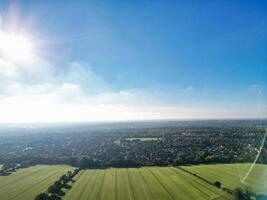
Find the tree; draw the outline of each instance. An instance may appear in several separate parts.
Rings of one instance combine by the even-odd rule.
[[[77,162],[78,162],[79,169],[80,168],[84,169],[89,168],[100,168],[101,166],[100,162],[97,160],[89,158],[87,156],[83,156],[79,158]]]
[[[14,166],[14,165],[7,163],[5,163],[4,165],[3,163],[2,170],[7,171],[5,170],[9,170],[15,167]]]
[[[69,180],[68,176],[66,175],[62,175],[59,180],[61,182],[64,184],[66,184]]]
[[[49,185],[48,192],[51,193],[58,193],[60,189],[60,188],[55,185],[51,185],[50,187]]]
[[[57,181],[53,184],[58,188],[60,188],[62,185],[63,184],[59,181]]]
[[[74,176],[79,173],[80,169],[81,168],[76,168],[73,173]]]
[[[217,181],[215,181],[214,184],[216,187],[221,188],[221,182]]]
[[[109,163],[110,166],[115,167],[121,168],[128,167],[138,167],[140,166],[139,163],[136,162],[132,160],[127,159],[129,160],[119,159],[113,159],[115,160],[111,160]]]
[[[234,191],[235,200],[251,200],[252,198],[253,195],[254,197],[254,193],[250,190],[247,188],[244,189],[240,188],[236,188]]]
[[[50,197],[51,200],[61,200],[62,198],[55,194],[52,194]]]
[[[72,175],[72,172],[71,171],[67,171],[67,175],[70,176]]]
[[[40,193],[40,194],[36,196],[34,200],[50,200],[50,198],[48,194],[44,193]]]

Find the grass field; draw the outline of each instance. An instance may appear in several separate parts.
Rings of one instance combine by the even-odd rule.
[[[199,175],[204,178],[213,182],[217,180],[221,182],[225,186],[232,189],[236,187],[241,185],[250,187],[252,190],[258,194],[263,194],[267,195],[267,165],[259,164],[254,166],[249,174],[245,179],[247,173],[252,164],[217,164],[215,165],[208,165],[188,166],[183,168]]]
[[[47,190],[49,186],[57,180],[60,176],[64,174],[68,171],[72,169],[72,167],[55,165],[55,166],[38,165],[38,166],[29,167],[29,168],[20,169],[16,172],[15,172],[8,176],[0,176],[0,200],[33,200],[36,195]]]
[[[75,180],[70,190],[65,190],[66,194],[62,200],[177,200],[214,199],[233,199],[229,194],[220,190],[206,182],[176,167],[145,167],[141,168],[118,169],[112,168],[103,170],[99,169],[93,170],[83,170],[74,178]],[[0,199],[7,200],[33,200],[36,195],[44,191],[62,175],[73,168],[59,165],[51,166],[39,165],[37,166],[21,169],[8,176],[0,176]],[[218,164],[214,165],[207,165],[187,166],[181,167],[196,174],[212,182],[219,180],[224,186],[232,189],[242,184],[241,181],[252,164]],[[259,165],[258,163],[244,181],[244,184],[249,186],[257,193],[266,195],[267,187],[267,165]]]
[[[212,197],[224,196],[222,199],[232,199],[227,193],[221,191],[215,187],[175,167],[142,167],[144,168],[118,169],[113,168],[104,170],[88,170],[82,171],[76,179],[76,181],[73,185],[72,189],[67,192],[63,200],[174,200],[179,199],[183,200],[208,199]]]

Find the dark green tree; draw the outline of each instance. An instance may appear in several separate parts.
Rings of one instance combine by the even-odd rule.
[[[40,194],[36,196],[34,200],[50,200],[50,198],[48,194],[44,193],[40,193]]]
[[[251,200],[254,195],[254,193],[250,190],[248,188],[242,189],[244,188],[236,188],[234,191],[235,200]]]
[[[216,187],[221,188],[221,182],[217,181],[215,181],[214,184]]]

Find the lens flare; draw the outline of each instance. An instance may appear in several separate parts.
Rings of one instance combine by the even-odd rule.
[[[33,54],[33,45],[31,40],[23,35],[19,34],[8,33],[2,32],[0,30],[0,56],[5,59],[11,62],[30,62],[32,58]]]

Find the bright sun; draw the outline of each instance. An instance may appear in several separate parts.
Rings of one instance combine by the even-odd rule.
[[[22,35],[18,34],[11,34],[5,33],[0,31],[0,57],[2,57],[7,60],[13,62],[27,62],[31,61],[33,54],[33,46],[32,41],[28,38]]]

